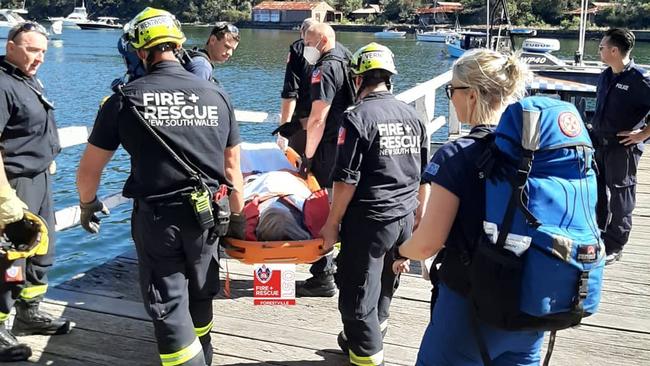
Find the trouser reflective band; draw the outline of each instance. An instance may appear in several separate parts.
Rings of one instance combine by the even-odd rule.
[[[204,336],[210,332],[213,326],[213,321],[210,321],[209,324],[203,327],[198,328],[194,328],[196,334],[199,338]]]
[[[161,361],[163,366],[173,366],[180,365],[190,360],[200,353],[202,353],[202,346],[197,336],[192,343],[188,346],[174,353],[168,354],[160,354]]]
[[[4,322],[9,319],[9,314],[1,313],[0,314],[0,322]]]
[[[45,294],[48,288],[48,285],[38,285],[36,286],[32,286],[23,288],[20,294],[20,298],[27,300],[35,298],[41,296]]]
[[[384,320],[381,324],[380,322],[380,330],[382,333],[386,331],[388,327],[388,319]]]
[[[355,354],[352,350],[349,350],[349,355],[350,363],[354,365],[361,365],[365,366],[366,365],[375,366],[383,364],[383,350],[371,356],[359,356]]]

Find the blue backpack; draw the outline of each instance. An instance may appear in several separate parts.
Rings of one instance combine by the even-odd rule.
[[[580,324],[582,318],[596,312],[600,300],[605,253],[596,221],[595,207],[597,198],[596,173],[593,167],[593,146],[578,111],[572,104],[547,97],[529,97],[507,107],[496,130],[478,165],[485,178],[486,211],[481,238],[472,252],[469,268],[470,289],[468,295],[477,319],[492,326],[507,330],[559,330]]]

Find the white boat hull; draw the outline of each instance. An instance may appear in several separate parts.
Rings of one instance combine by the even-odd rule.
[[[432,32],[428,32],[416,33],[416,40],[420,41],[429,42],[444,43],[458,36],[458,34],[454,32],[442,32],[434,31]]]
[[[377,38],[389,39],[394,38],[404,38],[407,32],[403,31],[396,31],[394,32],[375,32],[374,35]]]

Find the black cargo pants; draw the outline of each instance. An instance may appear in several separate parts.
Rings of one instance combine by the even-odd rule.
[[[4,321],[4,315],[9,313],[16,299],[21,299],[27,301],[40,301],[46,292],[48,285],[48,279],[47,274],[54,261],[55,237],[55,219],[51,191],[51,175],[45,171],[33,177],[17,177],[9,178],[9,183],[16,191],[17,195],[28,207],[29,211],[42,217],[47,224],[48,228],[49,247],[46,255],[33,257],[10,262],[0,257],[0,321]],[[13,264],[25,268],[24,283],[6,282],[5,271]]]
[[[606,247],[607,254],[620,250],[628,241],[632,225],[632,214],[635,207],[635,201],[637,177],[637,169],[642,153],[640,145],[628,146],[621,145],[616,142],[604,146],[602,142],[597,144],[595,155],[599,173],[597,178],[598,185],[597,217],[599,226],[602,231],[602,237]]]
[[[414,223],[413,214],[388,222],[367,219],[363,214],[348,212],[343,219],[340,232],[341,242],[341,250],[337,258],[336,282],[340,290],[339,297],[339,308],[349,349],[350,363],[354,365],[383,365],[383,336],[387,328],[390,304],[394,293],[398,286],[399,278],[392,271],[394,256],[393,249],[396,245],[400,245],[411,236]]]
[[[185,198],[178,201],[154,204],[146,203],[142,200],[135,200],[132,216],[132,235],[137,249],[141,290],[146,311],[152,317],[162,365],[210,365],[212,360],[212,350],[210,333],[213,324],[212,301],[220,289],[218,257],[218,240],[209,240],[210,232],[201,229],[196,221],[193,210]]]

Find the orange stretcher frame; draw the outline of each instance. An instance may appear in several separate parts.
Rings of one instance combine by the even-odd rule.
[[[311,263],[315,262],[323,256],[323,240],[319,238],[299,241],[249,241],[230,238],[223,238],[226,244],[225,249],[226,253],[231,257],[247,264],[272,263],[294,263],[298,264]]]
[[[296,241],[249,241],[226,237],[224,239],[225,245],[225,251],[229,256],[246,264],[273,263],[293,263],[298,264],[313,263],[327,253],[323,253],[323,240],[320,238]],[[297,168],[300,166],[300,156],[290,147],[284,152],[290,163]],[[320,186],[314,177],[310,174],[305,182],[312,192],[320,191]]]

